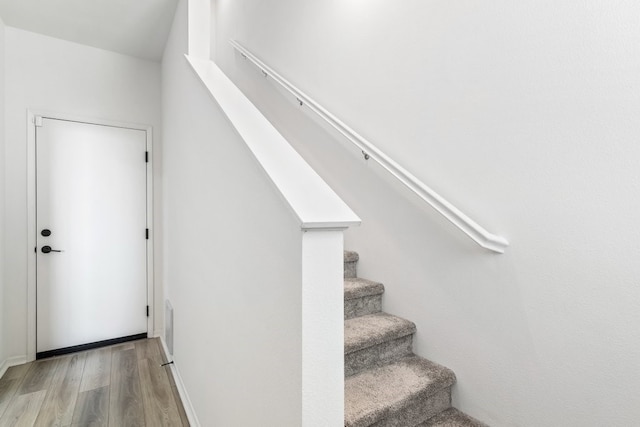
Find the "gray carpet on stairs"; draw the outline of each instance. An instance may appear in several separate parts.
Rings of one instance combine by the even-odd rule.
[[[356,252],[348,251],[344,251],[344,278],[353,278],[357,277],[357,261],[359,260],[359,256]]]
[[[382,295],[384,291],[384,286],[379,283],[357,278],[347,278],[344,282],[344,318],[348,319],[373,313],[380,312],[382,308]]]
[[[450,387],[455,381],[455,374],[446,368],[420,357],[414,356],[401,359],[394,363],[365,371],[346,379],[345,386],[346,399],[345,403],[346,409],[345,426],[354,427],[363,427],[385,422],[381,425],[413,426],[430,418],[450,406]]]
[[[396,316],[382,312],[361,316],[345,321],[345,354],[346,354],[415,333],[416,327],[414,323]]]
[[[382,284],[356,277],[358,256],[357,252],[345,251],[344,261],[345,344],[345,427],[488,427],[482,423],[451,407],[451,388],[456,380],[455,374],[445,367],[413,354],[412,349],[413,336],[416,331],[416,325],[408,320],[382,312],[382,296],[385,288]]]

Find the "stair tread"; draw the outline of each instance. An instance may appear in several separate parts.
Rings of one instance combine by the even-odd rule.
[[[406,336],[415,333],[416,327],[414,323],[405,319],[382,312],[380,312],[345,320],[344,341],[345,354],[347,354],[388,341]]]
[[[418,425],[415,427],[487,427],[487,425],[469,416],[454,408],[450,408],[445,411]]]
[[[346,379],[345,384],[345,426],[368,426],[398,412],[412,399],[417,397],[426,398],[455,383],[455,374],[447,368],[423,358],[416,356],[410,356],[385,366],[367,370]]]
[[[381,283],[359,278],[344,278],[344,299],[345,301],[359,298],[367,296],[379,295],[384,293],[384,287]]]
[[[355,262],[359,260],[359,255],[357,252],[353,251],[349,251],[345,250],[344,253],[344,262]]]

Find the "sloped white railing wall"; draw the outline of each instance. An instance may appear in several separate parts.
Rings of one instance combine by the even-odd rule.
[[[344,411],[343,330],[343,232],[347,227],[360,224],[360,219],[331,189],[278,132],[273,126],[212,61],[187,56],[188,62],[222,112],[281,196],[281,200],[293,215],[300,227],[300,242],[293,246],[302,263],[296,266],[301,273],[301,300],[294,303],[300,304],[301,322],[299,326],[301,333],[301,367],[291,367],[301,378],[301,425],[310,427],[324,425],[343,425]],[[292,295],[300,291],[287,289]],[[253,191],[249,187],[241,191]]]

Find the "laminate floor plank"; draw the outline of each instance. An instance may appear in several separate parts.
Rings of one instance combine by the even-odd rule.
[[[87,354],[86,352],[73,354],[60,359],[51,385],[34,426],[68,426],[71,424],[78,395],[78,392],[84,369]]]
[[[181,422],[183,427],[189,427],[190,425],[179,393],[175,381],[171,365],[167,364],[168,365],[163,366],[171,387],[171,392],[179,414]],[[156,339],[160,354],[162,364],[169,362],[164,351],[162,349],[162,345],[159,339]]]
[[[6,379],[4,378],[0,380],[0,417],[2,417],[10,402],[16,393],[16,392],[21,381],[21,379]]]
[[[161,361],[164,369],[169,380],[170,386],[173,388],[177,387],[171,368],[171,366],[168,362],[170,361],[166,358],[164,351],[160,351]],[[161,348],[161,344],[159,341],[158,344],[159,348]]]
[[[104,347],[87,352],[84,372],[79,391],[83,392],[110,385],[112,359],[112,347]]]
[[[15,366],[10,367],[5,373],[1,379],[22,379],[33,365],[34,361],[29,363],[27,363]]]
[[[177,408],[179,416],[181,421],[181,425],[185,427],[189,427],[190,425],[180,396],[177,387],[171,367],[172,366],[168,364],[162,367],[164,370],[167,378],[168,378],[172,396],[175,404]],[[169,362],[164,351],[162,349],[162,344],[159,338],[154,338],[157,345],[159,355],[161,364]]]
[[[163,359],[157,342],[158,338],[153,338],[149,339],[141,340],[135,342],[137,356],[139,360],[146,359],[155,360],[158,364],[162,364]]]
[[[0,417],[2,417],[10,402],[16,393],[24,377],[33,364],[31,363],[10,367],[5,373],[0,380]]]
[[[180,426],[182,423],[171,389],[171,387],[164,368],[159,365],[155,360],[149,359],[143,359],[138,361],[139,372],[140,376],[146,424],[152,426]]]
[[[186,412],[182,403],[177,387],[173,386],[172,385],[171,390],[172,394],[177,406],[181,422],[183,427],[191,427],[187,417]],[[170,375],[171,379],[172,377],[171,373]]]
[[[49,426],[66,427],[117,427],[140,426],[148,427],[175,426],[190,426],[173,377],[172,365],[160,366],[167,362],[159,338],[136,341],[37,361],[9,368],[0,380],[0,427],[18,426],[31,427]]]
[[[109,412],[109,426],[117,427],[130,426],[145,426],[145,420],[141,389],[140,379],[138,369],[138,361],[135,349],[114,352],[112,362],[111,389]]]
[[[17,392],[18,395],[30,394],[37,391],[47,390],[50,386],[60,359],[53,358],[55,359],[47,359],[34,362],[25,375],[21,384]]]
[[[0,419],[0,426],[23,427],[32,427],[34,424],[39,412],[40,408],[47,393],[46,389],[34,392],[22,394],[14,396],[9,406]]]
[[[112,352],[125,350],[134,349],[135,349],[135,345],[134,342],[124,342],[126,343],[117,344],[112,346]]]
[[[73,426],[94,427],[108,427],[109,408],[110,386],[104,386],[104,387],[93,389],[85,392],[79,393],[72,420]]]

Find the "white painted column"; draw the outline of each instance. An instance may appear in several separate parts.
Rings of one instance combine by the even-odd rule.
[[[343,230],[304,230],[302,238],[302,421],[302,427],[341,426],[344,422],[344,347]]]

